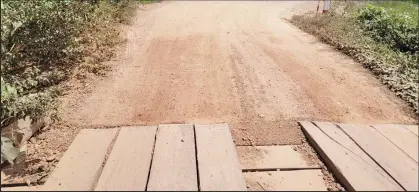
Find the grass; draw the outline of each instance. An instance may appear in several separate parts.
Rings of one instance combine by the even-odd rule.
[[[140,3],[144,4],[148,4],[162,1],[160,0],[139,0]]]
[[[415,14],[417,17],[418,2],[419,0],[412,1],[408,0],[406,1],[377,1],[369,2],[377,6],[382,7],[387,9],[388,10],[393,12],[402,13],[406,12],[411,14]]]

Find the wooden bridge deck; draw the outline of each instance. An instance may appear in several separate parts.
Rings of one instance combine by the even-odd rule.
[[[142,190],[246,190],[246,186],[229,128],[227,124],[203,125],[180,124],[178,125],[167,125],[136,127],[124,127],[119,129],[85,129],[81,130],[41,190]]]
[[[177,124],[170,125],[127,127],[108,129],[84,129],[80,131],[44,185],[40,186],[2,188],[2,191],[27,190],[118,190],[135,191],[154,190],[260,190],[310,190],[323,191],[328,189],[319,165],[308,163],[305,156],[292,145],[276,146],[234,146],[228,124],[205,125]],[[396,125],[349,125],[324,122],[299,122],[309,141],[335,176],[347,190],[379,190],[383,191],[396,190],[418,190],[418,126]]]
[[[347,190],[366,191],[372,190],[385,191],[399,191],[403,190],[412,191],[418,191],[418,125],[360,125],[338,124],[323,122],[299,122],[303,129],[311,144],[320,155],[324,161]]]
[[[276,146],[234,146],[228,124],[219,124],[217,125],[168,125],[133,127],[126,127],[111,129],[87,129],[81,130],[44,185],[32,186],[2,187],[2,191],[33,191],[56,190],[169,190],[305,190],[325,191],[327,188],[320,165],[309,163],[303,153],[298,152],[294,145]]]

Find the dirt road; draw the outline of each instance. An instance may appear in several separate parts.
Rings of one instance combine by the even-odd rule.
[[[75,101],[78,105],[64,107],[63,117],[69,123],[84,126],[97,125],[144,124],[153,125],[167,123],[229,123],[232,127],[232,131],[236,144],[250,144],[249,139],[258,145],[267,144],[300,144],[303,136],[296,120],[321,120],[351,123],[411,123],[416,122],[407,106],[358,63],[341,54],[290,24],[287,19],[298,11],[316,10],[317,2],[276,1],[268,2],[246,1],[242,2],[232,1],[176,1],[156,4],[138,12],[133,25],[127,33],[128,40],[125,51],[112,62],[114,69],[106,79],[97,83],[91,93],[87,94],[84,99]]]

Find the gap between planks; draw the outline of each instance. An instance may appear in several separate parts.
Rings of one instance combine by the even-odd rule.
[[[338,124],[337,126],[343,130],[347,135],[350,138],[379,166],[391,177],[405,190],[412,191],[418,191],[418,177],[417,172],[418,168],[418,164],[412,159],[402,150],[396,144],[392,142],[382,134],[378,130],[368,126],[360,125]]]
[[[140,127],[122,127],[118,137],[97,184],[95,190],[103,191],[104,190],[145,190],[149,172],[150,160],[152,157],[152,152],[156,134],[157,126],[144,126]],[[136,141],[141,140],[141,144]]]
[[[232,190],[239,191],[246,190],[246,185],[239,161],[236,147],[232,138],[230,128],[227,124],[214,124],[210,125],[195,125],[196,137],[197,159],[200,163],[198,165],[199,169],[200,189],[204,191]]]
[[[201,173],[200,168],[199,170],[201,161],[199,160],[204,157],[200,157],[199,150],[207,150],[208,146],[212,146],[210,145],[201,146],[205,139],[207,143],[210,144],[209,141],[213,141],[218,140],[220,137],[224,145],[227,141],[231,143],[231,148],[228,153],[232,154],[237,155],[236,147],[231,137],[230,129],[222,129],[225,131],[218,132],[216,131],[212,138],[205,138],[205,134],[200,137],[203,141],[198,141],[197,131],[195,125],[192,124],[192,138],[191,138],[193,146],[189,144],[187,148],[192,147],[194,159],[193,166],[190,170],[195,169],[193,174],[188,174],[187,176],[196,179],[195,183],[198,190],[202,190],[201,181],[201,175],[206,173]],[[122,129],[131,128],[129,127],[123,127],[121,128],[114,129],[113,136],[106,147],[106,151],[102,158],[100,166],[94,175],[90,177],[92,180],[90,186],[84,186],[83,190],[94,190],[99,187],[99,182],[100,184],[102,179],[103,175],[110,163],[114,163],[114,161],[110,162],[113,153],[117,144],[118,144]],[[150,182],[152,178],[153,172],[153,167],[155,163],[157,148],[157,143],[159,139],[159,135],[160,129],[162,125],[156,126],[156,131],[153,136],[153,141],[150,158],[149,160],[150,164],[147,170],[147,175],[145,187],[145,190],[150,190]],[[218,184],[221,184],[217,186],[223,186],[228,188],[230,187],[232,188],[240,186],[240,181],[234,185],[230,183],[226,183],[222,178],[220,181],[220,178],[226,177],[224,174],[231,175],[231,174],[228,170],[232,170],[230,164],[235,164],[240,165],[238,160],[237,161],[231,161],[227,168],[224,164],[224,169],[218,171],[218,170],[214,172],[219,178],[215,179],[211,176],[211,180],[205,181],[208,184],[216,186]],[[223,146],[219,146],[218,148],[210,149],[214,152],[210,152],[212,155],[215,151],[217,154],[223,154],[224,150]],[[99,131],[104,131],[107,129],[83,129],[86,131],[94,132]],[[229,126],[226,124],[222,124],[218,125],[207,125],[214,128],[218,126]],[[226,158],[222,155],[219,155],[218,161],[225,161],[221,159]],[[242,177],[242,171],[238,165],[238,171]],[[75,190],[80,190],[78,184]],[[204,131],[209,133],[213,133],[213,131]],[[81,146],[86,142],[82,142],[82,145],[78,147],[85,148]],[[246,186],[244,183],[244,178],[243,180],[244,188],[244,190]],[[70,181],[71,187],[75,187]],[[60,189],[62,188],[61,183],[61,179],[60,182]],[[220,183],[211,183],[212,182],[222,182]],[[168,127],[169,133],[171,128]],[[228,133],[228,136],[224,134],[224,133]],[[175,178],[179,177],[175,174]],[[63,183],[67,183],[66,179]],[[71,160],[73,158],[70,154]],[[164,164],[168,163],[166,160]],[[185,163],[192,165],[190,161],[190,163]],[[82,138],[78,138],[79,141]],[[210,174],[213,174],[211,170]],[[140,126],[136,128],[141,128]],[[109,175],[108,173],[104,175]],[[101,186],[103,184],[103,180],[102,182]],[[171,137],[171,134],[168,135]],[[235,179],[229,178],[233,180]],[[199,131],[202,132],[203,130]],[[174,125],[169,125],[172,126]],[[201,126],[203,125],[198,125]],[[190,165],[185,165],[188,166]]]
[[[157,126],[156,131],[154,137],[154,141],[151,155],[149,169],[148,168],[148,173],[145,189],[146,191],[148,188],[148,186],[150,177],[151,169],[153,161],[154,154],[156,143],[157,137],[157,133],[159,129],[159,126]]]
[[[418,136],[413,133],[408,129],[404,126],[389,124],[380,124],[378,125],[373,125],[369,126],[376,130],[390,142],[406,154],[406,155],[417,163],[418,161]]]
[[[241,164],[242,170],[273,170],[277,169],[282,170],[296,170],[305,169],[320,168],[318,164],[308,162],[304,154],[295,149],[296,145],[274,145],[270,146],[240,146],[236,147],[239,156],[239,160]]]
[[[197,183],[198,191],[201,191],[200,178],[199,166],[198,163],[199,163],[198,156],[197,141],[196,132],[196,128],[194,123],[193,126],[194,138],[195,150],[195,154],[197,175]]]
[[[159,129],[157,133],[152,165],[150,172],[149,182],[147,190],[198,190],[197,181],[197,175],[195,153],[195,146],[193,126],[190,124],[165,124],[163,125],[159,125]]]
[[[358,190],[382,190],[386,191],[391,190],[403,190],[400,186],[360,148],[340,129],[334,124],[326,122],[316,122],[300,121],[299,123],[308,140],[328,167],[342,184],[343,184],[345,188],[351,191]],[[359,172],[363,172],[363,174],[359,174]]]
[[[117,128],[116,127],[117,131],[109,146],[108,147],[107,152],[103,161],[97,177],[96,178],[92,186],[92,190],[94,190],[95,189],[102,174],[104,168],[111,153],[117,139],[121,130],[121,128]]]
[[[115,137],[118,130],[116,129],[105,129],[107,130],[99,129],[82,129],[78,134],[62,157],[58,164],[45,183],[42,188],[44,190],[93,190],[92,188],[95,183],[95,181],[100,174],[104,160],[111,142]],[[86,145],[86,143],[93,143],[96,145]]]
[[[249,172],[262,172],[279,171],[291,171],[308,170],[320,170],[323,168],[319,167],[307,167],[303,168],[242,168],[242,172],[244,173]]]

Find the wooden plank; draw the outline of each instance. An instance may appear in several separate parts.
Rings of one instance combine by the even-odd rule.
[[[340,182],[347,190],[354,191],[378,190],[381,191],[399,191],[403,189],[361,149],[340,129],[333,124],[329,123],[316,122],[318,128],[310,122],[299,122],[309,141],[322,158],[324,162],[332,171]]]
[[[247,185],[249,190],[254,191],[327,191],[327,186],[323,179],[323,175],[320,170],[296,170],[292,171],[280,171],[248,172],[244,173]]]
[[[160,190],[158,191],[167,190],[198,190],[197,175],[195,149],[195,145],[193,127],[192,125],[180,124],[175,125],[159,125],[157,133],[154,155],[147,190]]]
[[[41,187],[42,186],[18,186],[16,187],[5,187],[3,188],[2,186],[1,191],[39,191]]]
[[[157,127],[158,126],[144,126],[142,127],[125,127],[121,128],[120,132],[110,155],[103,170],[95,190],[104,191],[121,191],[119,190],[128,191],[145,191],[152,155]]]
[[[375,129],[368,126],[358,125],[353,125],[343,124],[339,125],[352,139],[382,167],[405,189],[411,191],[418,191],[418,167],[417,163],[410,158],[402,151],[396,146],[390,142],[381,134]]]
[[[103,163],[109,147],[114,137],[116,136],[118,129],[82,129],[78,134],[48,179],[42,189],[49,190],[92,190],[101,172]]]
[[[238,146],[237,149],[239,155],[239,159],[243,170],[273,170],[277,169],[312,168],[319,168],[319,165],[309,165],[307,160],[305,160],[302,154],[295,150],[292,145],[286,145],[284,146]]]
[[[235,146],[229,128],[227,124],[217,124],[215,125],[195,125],[197,152],[198,167],[200,184],[200,189],[206,191],[246,191],[246,186],[237,155]]]
[[[413,133],[417,136],[419,135],[418,132],[418,125],[404,125],[404,127]]]
[[[394,144],[398,147],[403,151],[411,158],[416,162],[418,162],[418,155],[419,157],[418,149],[419,141],[418,136],[417,136],[413,133],[401,125],[382,124],[380,125],[373,125],[373,127],[377,130]]]

